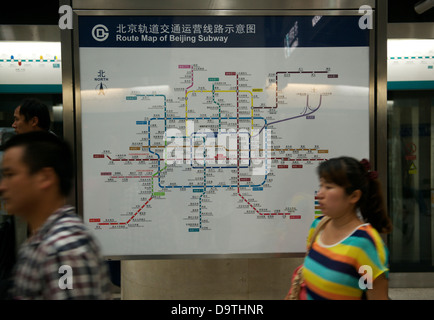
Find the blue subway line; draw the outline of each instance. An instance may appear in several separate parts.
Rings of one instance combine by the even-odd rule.
[[[151,143],[150,130],[151,121],[158,120],[206,120],[211,119],[215,120],[220,118],[210,117],[194,117],[190,118],[180,117],[168,118],[152,118],[146,123],[148,126],[148,136],[149,146],[148,150],[153,154],[157,155],[158,159],[158,183],[161,188],[171,189],[172,188],[176,189],[177,188],[201,188],[205,186],[201,185],[196,185],[192,186],[188,185],[182,186],[165,186],[161,185],[161,179],[160,175],[161,165],[160,167],[161,158],[159,154],[152,151],[150,147]],[[267,157],[265,157],[266,167],[266,173],[264,176],[264,180],[262,183],[255,185],[240,185],[240,187],[260,187],[266,182],[268,174],[268,170]],[[238,185],[213,185],[212,187],[220,188],[221,187],[238,187]],[[224,117],[223,120],[236,120],[238,117]],[[259,119],[264,120],[265,124],[268,123],[266,119],[262,117],[254,117],[254,119]],[[252,117],[241,117],[237,119],[245,119],[250,120]],[[267,150],[267,141],[265,141],[265,150]],[[144,125],[144,122],[138,123],[138,125]],[[236,167],[221,167],[224,168],[238,168]],[[190,138],[184,136],[179,138]]]
[[[204,148],[204,162],[203,171],[204,177],[202,185],[187,185],[165,186],[161,185],[161,178],[160,174],[161,170],[161,157],[158,153],[151,150],[151,122],[164,120],[164,124],[165,132],[167,132],[167,120],[219,120],[219,131],[221,128],[221,120],[251,120],[252,117],[221,117],[220,113],[221,111],[221,106],[215,100],[214,84],[213,86],[213,102],[217,104],[219,108],[219,117],[175,117],[167,118],[167,99],[165,95],[159,94],[154,94],[144,95],[138,94],[135,96],[158,97],[163,97],[164,101],[164,117],[162,118],[156,117],[152,118],[148,121],[136,121],[136,125],[148,125],[148,139],[149,147],[148,149],[150,153],[156,155],[158,158],[158,176],[158,184],[161,189],[185,189],[189,188],[192,189],[203,188],[199,200],[199,230],[192,228],[195,232],[201,230],[202,226],[202,200],[206,192],[207,186],[206,173],[207,166],[206,165],[206,148]],[[248,184],[241,185],[237,184],[232,185],[228,184],[222,185],[213,185],[207,187],[219,188],[251,188],[260,190],[267,180],[268,174],[268,168],[267,157],[265,157],[265,170],[264,180],[259,184],[252,185]],[[249,165],[241,168],[248,168],[251,164],[251,140],[249,134]],[[267,120],[262,117],[253,117],[254,120],[264,120],[264,127],[267,127]],[[267,131],[265,134],[265,152],[268,152],[267,145]],[[222,167],[208,167],[211,168],[224,168],[226,169],[237,168],[237,166],[229,167],[226,166]],[[199,169],[203,167],[194,167],[192,168]],[[182,138],[192,138],[183,136]],[[191,143],[190,148],[192,149]]]

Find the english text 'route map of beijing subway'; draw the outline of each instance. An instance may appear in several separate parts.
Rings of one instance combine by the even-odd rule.
[[[80,17],[80,68],[84,220],[102,243],[104,253],[110,256],[131,255],[224,254],[304,252],[307,230],[317,214],[321,214],[315,195],[319,185],[316,168],[320,162],[335,156],[369,157],[369,50],[367,33],[358,28],[358,17],[217,17],[117,17]]]

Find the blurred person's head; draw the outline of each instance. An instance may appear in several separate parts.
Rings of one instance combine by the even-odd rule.
[[[50,127],[51,122],[49,112],[47,106],[39,100],[34,98],[29,98],[22,101],[20,105],[15,109],[14,114],[14,121],[12,126],[17,134],[27,133],[33,131],[48,131]]]
[[[66,198],[71,191],[73,175],[73,159],[71,150],[68,144],[51,133],[44,131],[38,131],[13,136],[1,147],[4,152],[1,171],[2,177],[0,184],[0,192],[5,202],[5,208],[8,213],[21,216],[33,227],[38,226],[51,214],[65,203]]]

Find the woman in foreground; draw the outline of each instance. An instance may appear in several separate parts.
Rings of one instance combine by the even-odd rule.
[[[318,171],[320,182],[320,188],[317,195],[323,216],[314,220],[309,233],[308,243],[319,221],[326,217],[327,221],[320,230],[304,262],[303,273],[308,299],[346,299],[388,299],[388,251],[379,234],[391,232],[391,223],[387,215],[376,172],[371,172],[367,160],[359,161],[349,157],[332,158],[320,164]]]

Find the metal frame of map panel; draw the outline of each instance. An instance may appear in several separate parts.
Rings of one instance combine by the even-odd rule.
[[[80,64],[79,57],[78,34],[79,29],[78,16],[97,16],[101,15],[114,16],[127,16],[131,15],[138,16],[156,16],[160,15],[175,16],[213,15],[280,16],[312,16],[316,15],[339,16],[360,15],[357,10],[344,10],[334,9],[332,10],[74,10],[74,30],[62,30],[62,54],[64,63],[62,67],[63,77],[64,113],[64,123],[65,139],[71,142],[74,148],[77,164],[75,193],[69,197],[69,202],[76,205],[79,215],[83,216],[83,165],[82,160],[81,111],[79,70]],[[371,159],[376,159],[378,146],[385,144],[385,142],[378,142],[379,137],[377,129],[383,132],[380,137],[385,139],[384,134],[385,128],[380,126],[377,117],[377,113],[381,112],[385,113],[382,101],[377,98],[377,91],[379,86],[385,79],[385,75],[378,75],[379,67],[377,45],[380,40],[377,36],[376,27],[379,14],[374,8],[374,28],[370,31],[369,58],[369,150]],[[265,258],[288,257],[301,257],[305,253],[265,253],[263,254],[212,254],[146,255],[108,256],[107,259],[175,259],[198,258]],[[382,159],[381,162],[388,161],[386,156],[386,160]],[[381,51],[386,50],[380,46]],[[385,176],[383,181],[387,181]]]
[[[375,43],[373,44],[375,64],[372,68],[372,77],[371,82],[374,87],[371,94],[372,106],[370,126],[371,136],[371,148],[370,157],[373,167],[380,173],[379,178],[387,207],[388,187],[388,172],[387,119],[387,34],[388,22],[387,18],[388,6],[388,1],[377,0],[376,13],[374,23],[375,39]],[[383,239],[387,245],[387,237],[383,235]]]
[[[341,10],[356,9],[363,5],[368,5],[375,9],[376,0],[330,0],[326,1],[322,0],[293,0],[289,1],[283,0],[271,0],[267,1],[259,0],[185,0],[181,2],[177,0],[166,0],[162,2],[150,0],[124,0],[120,2],[116,0],[72,0],[74,9],[83,9],[87,10],[104,9],[116,10],[117,9],[128,10],[177,10],[181,9],[188,10],[223,10],[230,9],[235,10],[248,8],[250,10],[270,10],[274,9],[281,10],[302,10],[313,9],[322,10],[337,9]]]

